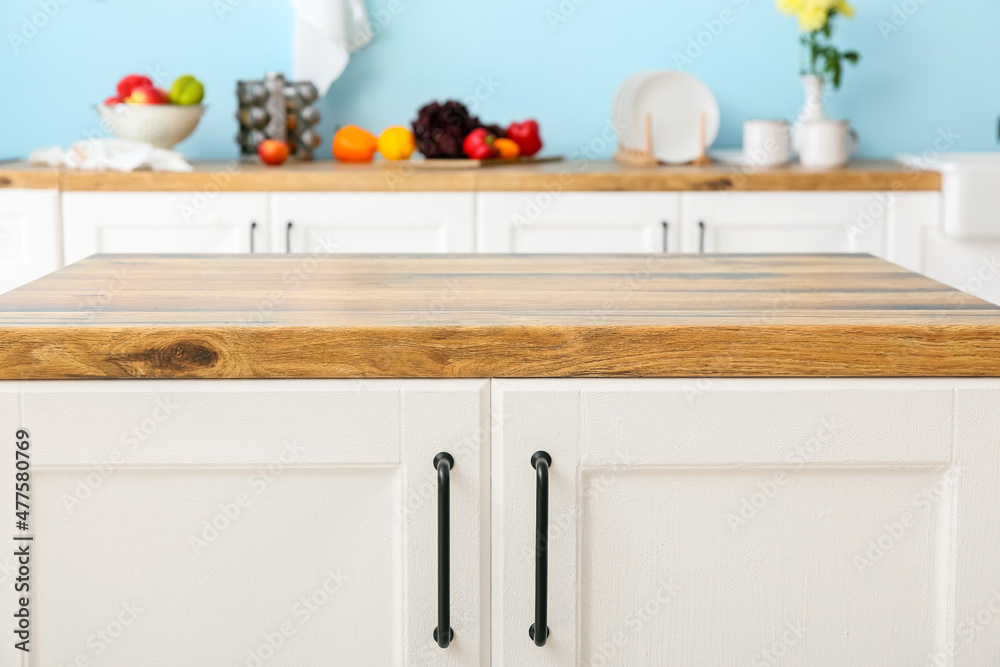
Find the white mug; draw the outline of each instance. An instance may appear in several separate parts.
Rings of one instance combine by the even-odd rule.
[[[747,164],[764,167],[780,166],[788,163],[791,158],[791,134],[789,122],[780,120],[747,120],[744,124],[744,132],[743,143],[744,159]]]
[[[859,141],[857,133],[850,127],[847,121],[823,119],[803,122],[796,130],[796,146],[802,166],[809,168],[835,168],[845,165],[857,149]]]

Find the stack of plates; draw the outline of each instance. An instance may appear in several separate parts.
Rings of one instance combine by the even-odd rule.
[[[669,163],[688,163],[700,156],[700,116],[706,114],[706,146],[710,146],[718,134],[720,119],[718,104],[708,87],[697,78],[681,71],[646,70],[629,77],[617,91],[612,108],[612,119],[618,134],[620,147],[642,151],[646,145],[646,115],[652,115],[653,155],[658,161]]]

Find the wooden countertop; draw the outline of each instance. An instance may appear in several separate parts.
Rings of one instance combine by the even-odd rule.
[[[294,164],[274,168],[236,162],[197,162],[193,173],[166,173],[140,172],[128,173],[63,171],[28,166],[23,163],[0,164],[0,187],[57,188],[69,191],[503,191],[938,191],[942,182],[939,173],[915,170],[890,161],[859,161],[839,170],[807,170],[795,165],[777,169],[748,169],[718,164],[705,167],[683,166],[661,166],[653,168],[624,167],[608,161],[568,160],[527,166],[505,166],[460,170],[431,170],[415,168],[405,162],[395,167],[382,164],[352,165],[325,161]]]
[[[253,256],[107,256],[89,258],[0,297],[0,379],[145,378],[527,377],[853,376],[1000,376],[1000,308],[878,259],[866,255],[372,256],[257,255]]]
[[[0,191],[7,189],[59,189],[61,172],[55,169],[35,166],[20,161],[0,161]]]

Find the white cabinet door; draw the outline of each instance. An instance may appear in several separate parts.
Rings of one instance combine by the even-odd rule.
[[[958,240],[944,236],[937,228],[928,227],[914,232],[919,235],[922,253],[919,271],[931,278],[994,303],[1000,305],[1000,240]]]
[[[10,290],[62,267],[62,253],[59,229],[59,196],[56,190],[0,190],[0,293]]]
[[[312,253],[468,253],[474,251],[474,195],[470,193],[405,193],[345,192],[341,193],[274,193],[271,198],[271,215],[273,226],[271,247],[274,252]]]
[[[267,252],[270,244],[267,197],[265,193],[216,193],[194,192],[172,193],[109,193],[69,192],[62,195],[66,264],[71,263],[95,253],[232,253]]]
[[[512,192],[479,194],[477,204],[479,251],[489,253],[657,253],[678,251],[680,238],[679,211],[680,195],[673,193]]]
[[[877,667],[888,665],[987,665],[1000,654],[1000,482],[1000,381],[707,379],[697,380],[506,380],[493,383],[493,665],[792,665]],[[548,549],[548,643],[538,649],[527,636],[534,612],[536,479],[529,458],[540,449],[551,454]]]
[[[477,665],[488,658],[489,534],[488,382],[478,380],[408,381],[300,381],[144,381],[0,383],[7,453],[14,437],[7,404],[19,389],[23,427],[30,431],[33,455],[31,529],[35,537],[32,664],[43,665]],[[437,472],[432,461],[443,450],[456,459],[450,478],[450,601],[454,643],[441,650],[431,637],[437,623]],[[12,468],[2,471],[10,491],[14,482]]]
[[[845,193],[765,193],[723,192],[719,193],[685,193],[683,200],[682,250],[686,252],[734,253],[868,253],[883,257],[886,247],[886,225],[892,204],[893,194],[877,192]]]

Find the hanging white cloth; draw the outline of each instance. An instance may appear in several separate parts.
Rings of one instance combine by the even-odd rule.
[[[308,80],[315,84],[321,95],[325,95],[331,85],[342,73],[346,67],[351,53],[362,48],[372,40],[372,32],[364,0],[292,0],[295,17],[293,44],[293,76],[296,81]]]

